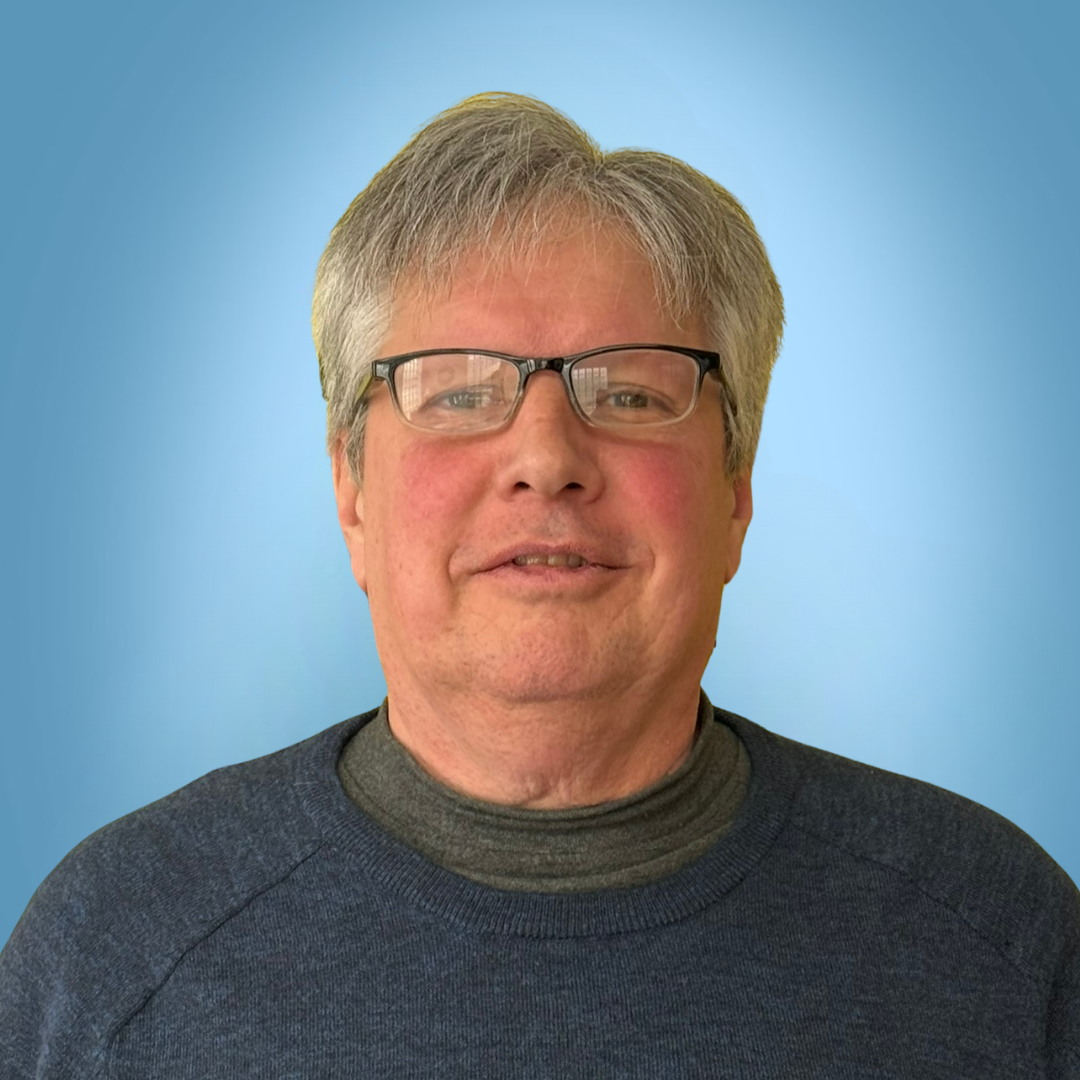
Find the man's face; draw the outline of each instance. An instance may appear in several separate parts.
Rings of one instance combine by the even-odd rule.
[[[717,384],[707,378],[695,411],[681,423],[649,431],[616,431],[586,425],[572,410],[559,375],[542,371],[531,376],[519,411],[509,427],[488,434],[455,436],[409,429],[395,415],[386,385],[378,381],[369,398],[363,488],[356,490],[339,455],[334,470],[339,512],[357,581],[368,595],[377,644],[390,691],[406,686],[427,696],[460,692],[515,703],[650,693],[671,678],[698,679],[713,648],[723,586],[734,575],[751,511],[749,477],[727,480],[723,468],[723,419]],[[708,347],[702,327],[694,321],[680,327],[658,310],[649,265],[616,232],[567,229],[549,241],[531,264],[511,261],[495,272],[478,253],[463,262],[449,289],[432,297],[405,289],[397,299],[381,356],[432,348],[480,348],[533,357],[565,355],[611,344],[636,342]],[[515,557],[550,553],[584,556],[586,566],[515,564]]]

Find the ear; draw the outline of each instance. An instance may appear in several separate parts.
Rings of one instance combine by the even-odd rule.
[[[750,469],[746,469],[731,481],[733,507],[728,527],[727,544],[727,565],[724,584],[728,584],[734,576],[740,564],[742,547],[753,512]]]
[[[332,455],[332,474],[339,521],[350,557],[353,574],[362,590],[367,594],[366,567],[364,553],[364,507],[362,490],[355,482],[346,459],[344,438],[341,438]]]

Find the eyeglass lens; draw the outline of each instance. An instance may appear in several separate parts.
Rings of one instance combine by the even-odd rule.
[[[570,381],[581,412],[594,423],[609,426],[668,424],[683,417],[693,406],[700,370],[691,356],[660,350],[641,349],[599,353],[576,362],[570,371]],[[509,361],[480,353],[474,354],[437,354],[412,358],[396,368],[394,375],[395,390],[400,409],[409,423],[431,430],[464,431],[496,427],[505,422],[515,407],[520,379],[517,367]]]

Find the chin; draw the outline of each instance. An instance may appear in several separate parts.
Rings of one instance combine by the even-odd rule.
[[[578,678],[563,680],[519,679],[494,680],[485,688],[490,696],[515,705],[542,705],[560,702],[587,701],[609,698],[603,687],[588,683]]]
[[[520,640],[499,654],[486,656],[480,663],[472,664],[466,678],[461,680],[462,686],[514,704],[545,703],[573,700],[584,701],[617,696],[633,683],[641,672],[640,666],[627,670],[625,656],[640,656],[640,650],[603,650],[598,653],[566,640],[560,641],[549,634],[530,647]]]

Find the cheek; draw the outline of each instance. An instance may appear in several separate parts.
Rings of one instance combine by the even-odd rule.
[[[409,562],[418,566],[416,559],[435,560],[445,564],[459,531],[458,527],[477,500],[484,486],[482,471],[477,468],[474,453],[472,463],[464,454],[468,448],[444,445],[433,440],[420,442],[401,449],[395,461],[392,485],[387,494],[387,510],[383,518],[388,524],[387,539],[392,544],[389,561],[395,561],[393,552],[409,553]]]
[[[687,551],[701,555],[714,544],[715,533],[723,518],[723,485],[722,470],[701,454],[688,454],[685,447],[660,446],[645,454],[631,456],[626,462],[620,499],[633,510],[636,520],[640,522],[657,559],[669,554],[682,558]]]

